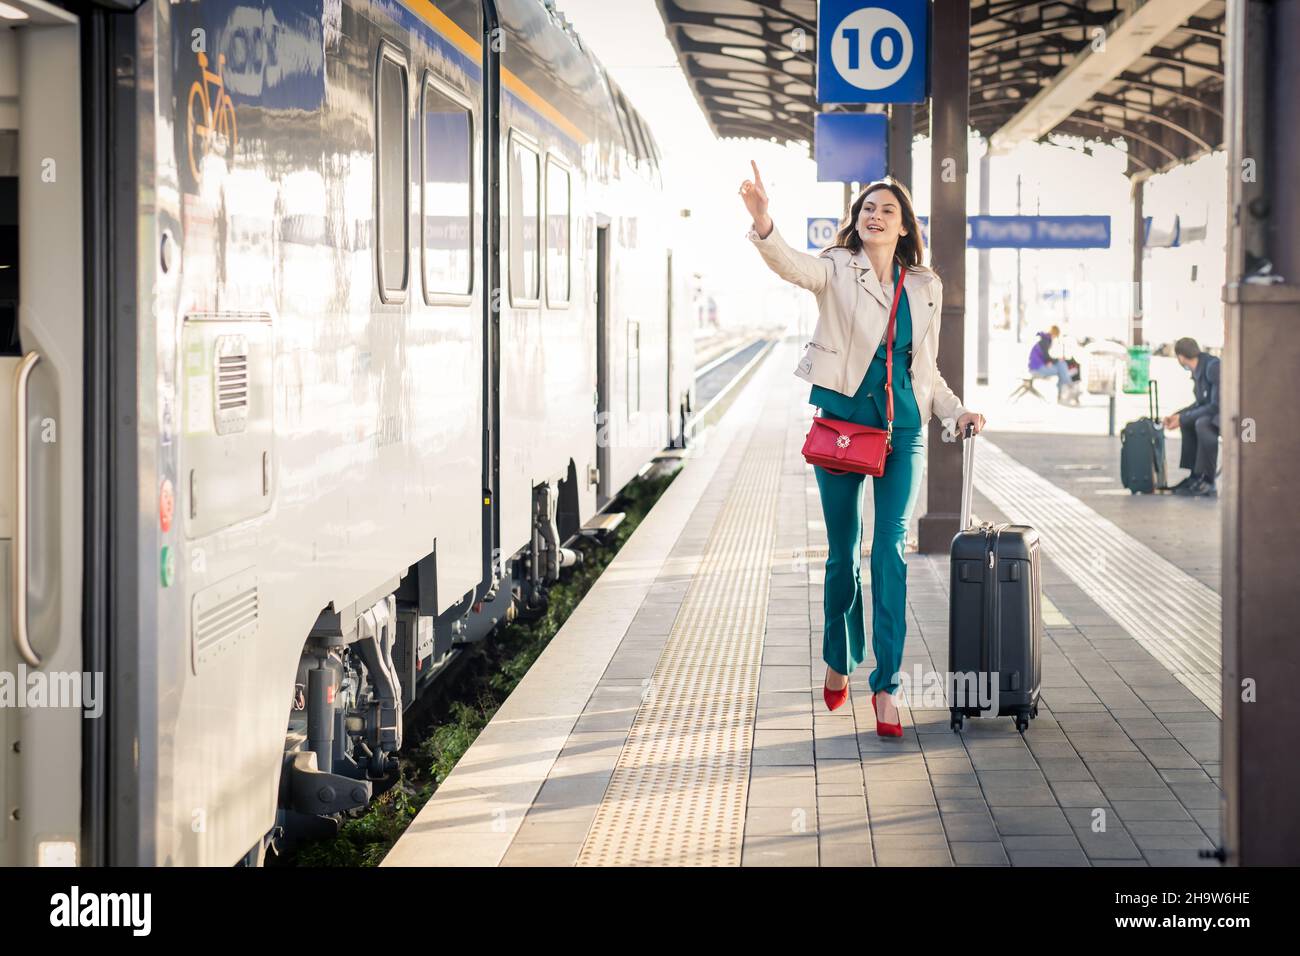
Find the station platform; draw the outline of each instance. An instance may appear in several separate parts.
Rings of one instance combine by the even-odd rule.
[[[822,581],[827,542],[814,474],[799,453],[811,416],[806,384],[792,375],[797,346],[778,342],[718,425],[699,436],[677,477],[381,865],[702,865],[745,866],[934,865],[1218,865],[1197,855],[1218,843],[1220,819],[1220,608],[1216,500],[1104,493],[1118,487],[1119,438],[998,430],[996,415],[973,394],[964,398],[990,420],[977,442],[974,511],[979,519],[1030,523],[1043,534],[1043,706],[1023,738],[1009,718],[968,720],[962,733],[950,731],[946,707],[904,706],[902,738],[877,738],[866,679],[871,658],[852,677],[851,705],[828,713],[821,698]],[[946,670],[948,558],[914,551],[907,553],[909,602],[904,672]],[[868,587],[871,501],[865,496],[863,587]]]

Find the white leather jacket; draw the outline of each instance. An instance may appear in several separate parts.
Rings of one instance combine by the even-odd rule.
[[[815,255],[795,250],[783,239],[774,223],[771,233],[762,239],[752,227],[747,234],[771,269],[782,278],[814,293],[820,311],[815,330],[793,374],[807,381],[851,396],[856,392],[878,347],[884,342],[894,288],[883,288],[864,251],[854,253],[842,248],[832,248]],[[940,375],[937,364],[943,286],[937,274],[924,267],[912,267],[903,278],[910,309],[913,337],[911,370],[913,387],[922,423],[928,423],[932,414],[952,423],[968,410]]]

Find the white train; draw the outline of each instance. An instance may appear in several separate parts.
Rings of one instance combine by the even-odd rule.
[[[573,552],[564,548],[665,445],[680,442],[694,382],[693,340],[681,279],[674,279],[656,144],[639,115],[551,4],[535,0],[206,0],[64,8],[37,0],[5,0],[20,15],[0,29],[0,331],[4,476],[0,481],[0,559],[4,573],[0,670],[21,699],[0,709],[0,860],[9,864],[231,864],[261,860],[272,832],[363,805],[392,781],[404,710],[460,644],[480,639],[519,605],[535,604]],[[48,706],[61,694],[87,706]]]

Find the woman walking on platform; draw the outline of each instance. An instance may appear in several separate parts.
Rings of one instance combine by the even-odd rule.
[[[906,532],[918,495],[923,466],[924,428],[933,413],[957,436],[971,423],[977,433],[986,425],[983,415],[965,408],[940,375],[937,364],[943,286],[935,273],[921,264],[923,252],[920,229],[907,188],[889,179],[868,184],[855,199],[834,243],[815,256],[794,249],[784,241],[768,213],[769,199],[755,163],[753,180],[744,180],[739,192],[754,222],[748,235],[769,267],[784,279],[816,294],[819,310],[817,326],[794,373],[812,385],[808,401],[828,417],[891,431],[893,445],[881,477],[873,477],[874,531],[871,551],[872,645],[877,667],[869,677],[878,735],[903,735],[896,699],[906,626]],[[830,471],[814,464],[829,544],[825,575],[823,655],[827,665],[823,696],[832,711],[847,700],[849,676],[866,655],[860,566],[862,473]],[[888,375],[886,334],[896,294],[892,376]],[[893,382],[892,404],[886,394],[889,377]]]

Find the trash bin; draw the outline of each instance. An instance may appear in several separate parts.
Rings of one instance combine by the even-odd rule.
[[[1148,391],[1151,349],[1147,344],[1128,347],[1127,377],[1122,390],[1126,393],[1144,393]]]

